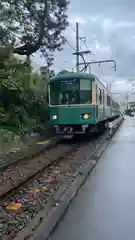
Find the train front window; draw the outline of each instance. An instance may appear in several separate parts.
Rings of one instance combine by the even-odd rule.
[[[81,104],[87,104],[92,102],[92,87],[91,80],[85,79],[63,79],[61,80],[57,80],[57,81],[50,84],[50,104],[53,105],[64,105]]]
[[[90,104],[92,101],[92,81],[88,79],[80,79],[80,104]]]

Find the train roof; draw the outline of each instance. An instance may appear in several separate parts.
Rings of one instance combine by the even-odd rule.
[[[95,78],[96,76],[92,74],[85,73],[81,73],[81,72],[79,73],[75,72],[77,73],[71,72],[67,72],[65,73],[59,74],[50,79],[49,83],[50,82],[55,81],[61,79],[66,78],[64,79],[71,78],[82,78],[86,79],[91,78]]]
[[[59,80],[65,78],[63,79],[74,78],[79,78],[86,79],[90,79],[90,78],[94,80],[95,79],[97,79],[104,88],[109,92],[110,92],[102,82],[98,79],[96,75],[89,73],[77,72],[73,73],[75,72],[68,72],[60,74],[59,74],[50,79],[49,82],[51,82]]]

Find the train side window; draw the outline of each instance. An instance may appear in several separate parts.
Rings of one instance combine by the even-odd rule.
[[[111,106],[111,99],[107,94],[107,105],[110,106]]]
[[[99,104],[102,104],[102,92],[100,88],[99,89]]]
[[[92,80],[90,79],[80,79],[80,104],[87,104],[85,103],[90,104],[92,101]]]
[[[103,106],[105,103],[105,94],[103,89],[102,93],[103,97]]]
[[[98,87],[96,83],[96,102],[98,105]]]
[[[104,103],[106,106],[107,102],[107,96],[105,92],[104,94]]]
[[[107,94],[107,104],[109,107],[109,96]]]
[[[47,90],[46,99],[46,100],[49,105],[49,92]]]
[[[91,79],[80,79],[80,90],[91,90],[92,88],[92,83]]]

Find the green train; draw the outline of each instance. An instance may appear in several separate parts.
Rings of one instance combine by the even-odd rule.
[[[103,128],[108,127],[108,122],[113,120],[120,116],[120,107],[118,103],[113,100],[111,92],[108,90],[96,76],[92,74],[80,73],[64,73],[56,76],[49,80],[48,87],[48,100],[49,108],[50,124],[54,126],[57,134],[69,135],[84,134],[91,132],[99,131]]]

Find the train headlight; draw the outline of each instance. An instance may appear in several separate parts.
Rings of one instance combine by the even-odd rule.
[[[88,114],[84,114],[83,117],[84,119],[88,119],[89,117],[89,115]]]
[[[53,115],[52,118],[54,120],[56,120],[57,119],[57,115]]]

